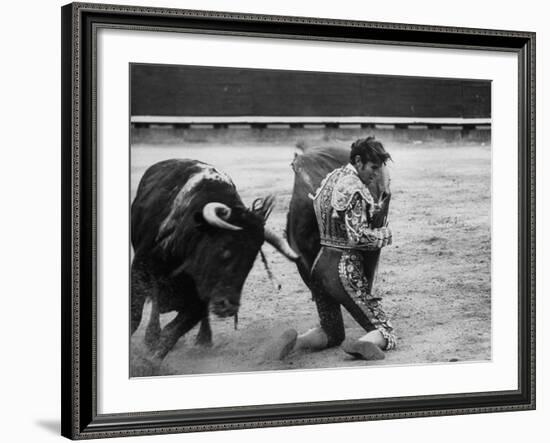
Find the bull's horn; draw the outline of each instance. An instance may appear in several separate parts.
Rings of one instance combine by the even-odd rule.
[[[264,236],[265,240],[273,246],[280,252],[289,259],[293,261],[298,260],[299,256],[294,252],[288,243],[283,237],[278,235],[268,228],[266,226],[264,229]]]
[[[216,202],[207,203],[203,208],[202,214],[206,222],[211,225],[219,228],[237,231],[243,228],[228,223],[225,219],[229,218],[231,212],[231,208],[226,205],[222,203]],[[218,215],[218,211],[222,213],[222,216]]]

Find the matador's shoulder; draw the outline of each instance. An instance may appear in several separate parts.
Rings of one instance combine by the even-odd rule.
[[[370,192],[363,182],[360,179],[356,172],[352,170],[353,166],[349,165],[341,171],[342,172],[335,183],[332,195],[331,202],[332,207],[338,211],[345,211],[349,207],[354,195],[358,194],[369,204],[373,205],[374,201]]]

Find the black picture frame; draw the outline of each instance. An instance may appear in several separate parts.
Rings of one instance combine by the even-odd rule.
[[[95,4],[73,3],[62,7],[62,98],[62,426],[62,435],[72,439],[95,438],[309,424],[522,410],[535,409],[535,33],[511,31],[336,20],[315,18],[274,16]],[[137,413],[97,414],[96,332],[96,249],[96,183],[97,175],[95,121],[95,79],[94,64],[96,31],[98,27],[208,33],[328,41],[504,51],[516,53],[519,61],[518,84],[519,121],[518,156],[518,212],[519,234],[518,265],[518,373],[518,390],[376,399],[345,400],[323,402],[160,411]]]

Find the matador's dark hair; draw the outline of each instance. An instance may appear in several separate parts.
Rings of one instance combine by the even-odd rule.
[[[381,142],[377,141],[374,136],[369,136],[369,137],[356,140],[351,146],[350,158],[351,162],[358,154],[364,164],[369,161],[380,164],[386,164],[387,160],[392,160],[390,155],[384,148]]]

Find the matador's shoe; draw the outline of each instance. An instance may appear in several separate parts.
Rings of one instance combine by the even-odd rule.
[[[385,355],[383,351],[375,344],[367,341],[361,341],[354,339],[346,339],[341,346],[344,351],[349,354],[356,358],[367,360],[380,360],[385,359]]]
[[[296,329],[288,329],[276,339],[266,347],[264,354],[264,361],[282,360],[294,349],[298,335]]]

